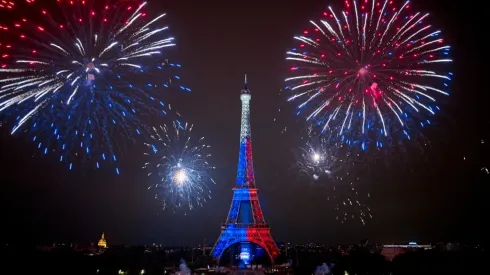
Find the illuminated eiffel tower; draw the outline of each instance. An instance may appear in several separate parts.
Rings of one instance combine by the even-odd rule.
[[[249,264],[251,253],[251,243],[256,244],[266,251],[272,261],[279,255],[279,251],[270,233],[270,227],[265,221],[259,201],[257,188],[255,182],[252,155],[251,128],[250,123],[250,105],[251,95],[247,85],[247,78],[245,74],[245,86],[241,93],[240,98],[242,103],[240,145],[237,179],[233,192],[233,198],[226,222],[221,227],[222,232],[212,251],[212,255],[217,259],[221,258],[223,252],[229,247],[237,243],[240,245],[240,258],[245,264]]]

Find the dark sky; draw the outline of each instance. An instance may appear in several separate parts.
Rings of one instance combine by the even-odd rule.
[[[142,154],[137,147],[131,148],[121,163],[123,175],[117,176],[111,171],[68,171],[55,160],[40,156],[33,144],[20,137],[14,138],[3,132],[0,173],[2,226],[0,232],[6,242],[23,241],[30,243],[61,241],[87,242],[97,240],[104,230],[109,244],[149,244],[154,242],[173,245],[202,243],[204,238],[213,243],[228,212],[235,180],[239,140],[240,105],[239,96],[244,73],[248,74],[252,94],[252,124],[256,178],[266,219],[271,224],[273,237],[278,241],[287,240],[297,242],[316,241],[334,243],[351,243],[366,238],[376,242],[398,242],[460,239],[478,241],[484,232],[482,218],[487,215],[485,203],[490,177],[481,171],[481,167],[488,164],[488,144],[481,145],[480,139],[488,134],[489,120],[484,108],[488,101],[486,79],[482,77],[488,55],[482,55],[486,37],[478,28],[484,24],[478,9],[460,2],[442,1],[415,1],[416,9],[431,12],[432,21],[441,28],[453,50],[455,80],[452,87],[452,94],[440,114],[438,123],[425,133],[433,147],[393,158],[404,160],[388,165],[372,164],[370,171],[362,173],[362,188],[373,194],[370,203],[374,218],[364,227],[358,222],[339,224],[323,190],[305,181],[297,180],[291,167],[294,160],[290,152],[297,146],[295,135],[281,136],[277,124],[271,123],[284,99],[277,95],[283,84],[285,68],[284,53],[292,44],[292,36],[300,32],[326,8],[327,2],[322,0],[284,1],[273,5],[271,1],[217,1],[167,0],[160,10],[168,12],[170,28],[177,39],[179,60],[184,66],[183,79],[193,90],[179,105],[182,114],[195,125],[195,131],[204,136],[213,148],[217,185],[212,188],[214,198],[202,208],[196,209],[184,216],[160,211],[158,203],[147,189],[148,179],[142,169]],[[291,129],[299,131],[290,113]]]

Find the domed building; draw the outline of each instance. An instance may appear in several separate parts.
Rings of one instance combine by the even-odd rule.
[[[101,238],[98,243],[98,247],[103,248],[107,248],[107,245],[104,234],[103,232]]]

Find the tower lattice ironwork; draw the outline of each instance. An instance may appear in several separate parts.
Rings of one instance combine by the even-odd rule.
[[[228,215],[226,221],[221,227],[222,232],[212,250],[212,254],[215,258],[219,259],[224,251],[233,244],[239,243],[250,250],[250,243],[254,243],[264,249],[272,260],[279,255],[279,251],[270,233],[270,227],[265,221],[259,201],[258,194],[258,190],[256,186],[253,167],[251,133],[250,114],[250,105],[251,95],[247,83],[247,78],[245,74],[245,86],[241,93],[240,97],[242,105],[240,140],[240,145],[237,176],[235,188],[233,190],[233,197]]]

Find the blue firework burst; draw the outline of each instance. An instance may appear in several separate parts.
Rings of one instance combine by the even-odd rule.
[[[211,155],[210,150],[210,146],[204,143],[204,137],[199,138],[195,138],[192,133],[193,125],[175,120],[171,126],[164,125],[157,128],[153,128],[153,132],[151,136],[151,143],[144,143],[148,150],[145,154],[147,162],[142,167],[148,171],[148,175],[151,179],[151,184],[149,188],[155,190],[155,198],[161,200],[163,208],[171,208],[174,212],[181,208],[192,210],[196,206],[202,206],[207,200],[211,199],[211,191],[209,188],[211,184],[215,184],[215,180],[211,177],[212,172],[215,168],[209,161]]]
[[[130,4],[126,1],[81,1],[42,3],[50,7],[27,6],[36,10],[33,16],[21,16],[16,20],[3,25],[2,29],[9,38],[9,52],[4,57],[7,61],[0,67],[0,111],[15,119],[11,133],[28,132],[37,146],[45,154],[52,152],[59,154],[59,160],[65,162],[71,170],[76,163],[87,160],[98,169],[104,161],[115,162],[125,146],[124,140],[130,140],[147,133],[147,125],[154,116],[167,115],[170,109],[168,102],[163,102],[167,89],[181,78],[174,71],[182,66],[168,60],[167,50],[175,46],[174,38],[168,35],[168,27],[162,24],[166,14],[150,17],[145,11],[147,3]],[[182,90],[187,92],[191,89],[177,85]],[[120,169],[114,168],[119,175]]]

